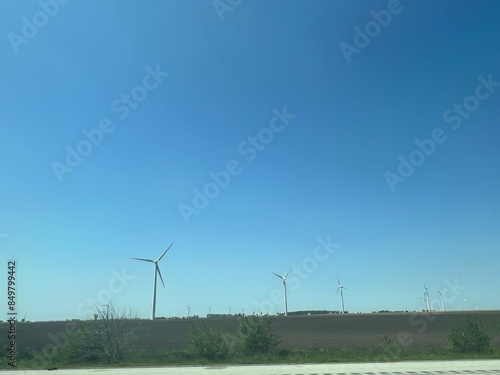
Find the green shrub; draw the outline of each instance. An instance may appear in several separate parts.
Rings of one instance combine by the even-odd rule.
[[[34,357],[33,353],[33,349],[30,348],[32,347],[25,347],[18,351],[17,359],[20,360],[32,360]]]
[[[448,340],[453,350],[460,353],[473,353],[471,352],[479,353],[483,352],[490,348],[491,341],[491,337],[487,330],[487,326],[478,320],[473,318],[470,318],[462,323],[453,326],[448,336]]]
[[[281,343],[280,337],[271,330],[270,320],[251,315],[252,316],[241,317],[239,324],[239,331],[245,353],[250,355],[254,355],[258,353],[270,353],[272,349]]]
[[[65,345],[59,348],[56,353],[54,360],[59,363],[71,364],[82,363],[96,363],[101,362],[102,356],[98,346],[93,341],[98,340],[99,335],[94,329],[92,322],[83,322],[69,337]],[[104,350],[101,353],[104,354]]]
[[[191,348],[195,355],[211,361],[220,361],[225,359],[229,353],[229,345],[226,339],[224,338],[221,330],[215,327],[209,328],[205,327],[201,328],[193,325],[189,338]]]
[[[135,320],[131,320],[133,317],[131,313],[125,309],[115,309],[112,305],[108,305],[106,309],[97,310],[94,320],[80,322],[77,328],[72,332],[64,346],[58,348],[53,359],[58,363],[72,364],[79,363],[104,363],[108,364],[120,362],[125,356],[133,350],[133,344],[137,337],[143,330],[142,325]]]

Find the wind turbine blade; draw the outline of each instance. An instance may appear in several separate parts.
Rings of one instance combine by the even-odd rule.
[[[291,270],[290,268],[289,270],[284,276],[284,278],[286,278],[290,272]]]
[[[338,276],[337,278],[338,283],[339,287],[341,284]]]
[[[284,278],[280,275],[276,273],[272,272],[272,274],[273,274],[282,279]]]
[[[163,279],[161,274],[160,269],[157,263],[155,264],[156,266],[156,273],[157,271],[160,277],[160,279],[162,283],[163,287],[165,287]]]
[[[171,247],[173,244],[173,242],[163,253],[157,260],[158,263],[168,251]]]
[[[150,262],[154,263],[154,261],[150,259],[136,258],[131,257],[130,259],[138,260],[143,261]]]
[[[336,291],[336,294],[337,296],[340,289],[340,285],[339,285]]]

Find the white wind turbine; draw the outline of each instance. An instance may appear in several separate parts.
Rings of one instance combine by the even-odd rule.
[[[282,276],[273,272],[272,273],[278,277],[282,279],[284,290],[284,314],[286,317],[288,312],[287,307],[287,296],[286,283],[286,279],[291,270],[291,269],[283,276]]]
[[[342,313],[345,313],[344,302],[343,293],[343,289],[346,289],[341,283],[338,277],[337,276],[338,285],[336,293],[337,294],[338,294],[340,290],[340,294],[341,300]]]
[[[424,284],[424,292],[423,297],[426,304],[427,310],[429,312],[431,311],[429,299],[429,296],[427,287]]]
[[[138,258],[131,258],[131,259],[154,263],[155,267],[154,281],[153,292],[152,315],[152,319],[154,320],[155,319],[156,307],[156,300],[157,278],[158,274],[162,283],[164,287],[165,287],[158,263],[168,251],[171,247],[174,244],[172,243],[162,254],[157,260]]]
[[[445,308],[445,299],[442,291],[440,290],[438,290],[438,292],[441,304],[442,311],[443,311],[447,310]]]

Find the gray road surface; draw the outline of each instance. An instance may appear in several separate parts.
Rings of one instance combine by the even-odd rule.
[[[103,374],[108,375],[119,374],[130,375],[155,374],[190,375],[214,375],[218,374],[231,375],[482,375],[500,375],[500,360],[473,360],[469,361],[430,361],[383,363],[346,364],[342,363],[291,365],[256,365],[234,366],[200,366],[178,367],[154,367],[146,368],[142,367],[132,368],[108,369],[62,370],[49,371],[43,370],[28,370],[0,371],[0,373],[35,375],[45,374],[64,375]]]

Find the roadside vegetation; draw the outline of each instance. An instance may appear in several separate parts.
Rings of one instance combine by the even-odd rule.
[[[371,347],[364,348],[333,350],[316,347],[292,350],[280,350],[281,338],[274,331],[269,320],[265,317],[251,316],[239,316],[238,321],[238,330],[232,334],[223,331],[217,327],[194,322],[189,333],[189,343],[184,350],[138,350],[134,344],[137,336],[145,332],[136,324],[129,324],[129,320],[134,317],[128,311],[115,309],[109,306],[104,310],[97,311],[94,320],[83,322],[65,344],[44,354],[43,360],[27,347],[18,353],[18,368],[59,368],[116,366],[202,365],[214,363],[225,364],[355,362],[378,362],[412,360],[488,359],[500,357],[500,347],[492,347],[492,337],[500,332],[500,322],[486,323],[474,318],[470,318],[453,326],[448,334],[448,342],[439,348],[406,346],[400,347],[388,336],[381,337],[379,344]],[[0,361],[0,367],[6,366],[6,361],[4,357]]]
[[[111,305],[107,305],[105,308],[97,310],[94,316],[94,320],[89,321],[85,321],[81,324],[76,332],[69,337],[65,345],[55,352],[52,358],[54,362],[65,363],[102,363],[109,364],[118,363],[126,358],[126,356],[133,351],[133,344],[142,330],[140,324],[130,324],[130,320],[136,317],[128,309],[116,309]]]
[[[205,327],[200,328],[193,324],[193,327],[190,333],[190,347],[193,358],[202,358],[209,361],[223,361],[230,355],[230,349],[229,340],[224,337],[223,333],[219,328],[213,327],[209,328]]]
[[[448,338],[448,340],[451,345],[452,351],[460,353],[482,353],[487,351],[490,349],[492,337],[489,332],[493,329],[478,319],[469,317],[465,322],[456,325],[452,328]]]

